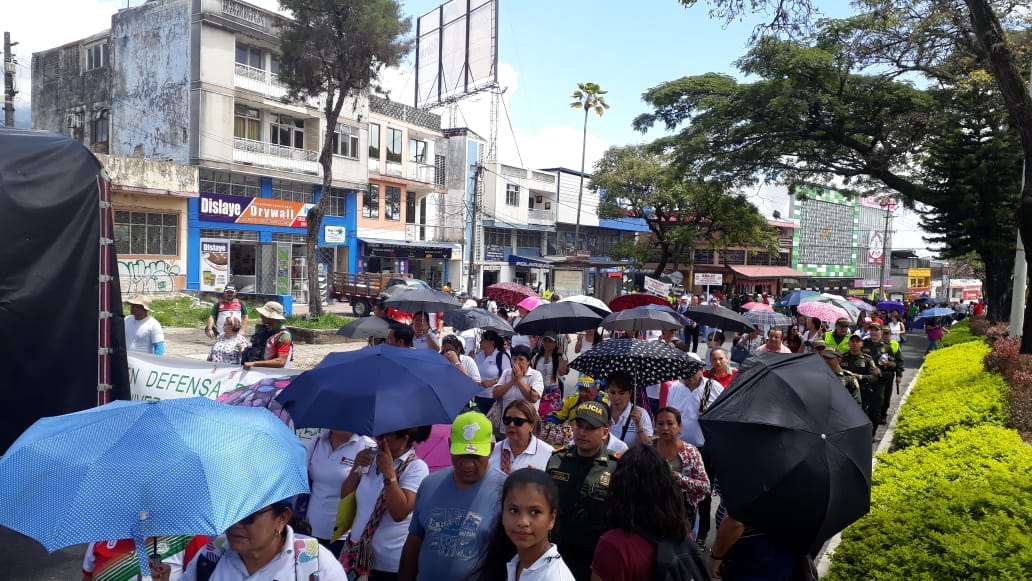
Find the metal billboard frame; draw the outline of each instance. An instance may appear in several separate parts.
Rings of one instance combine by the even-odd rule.
[[[417,19],[416,36],[417,41],[415,63],[415,107],[420,108],[436,108],[495,87],[498,81],[498,0],[449,0]],[[481,45],[486,39],[488,55],[485,60]],[[456,42],[460,41],[457,46],[446,46]]]

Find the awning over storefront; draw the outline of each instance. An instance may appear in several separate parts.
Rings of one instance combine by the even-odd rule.
[[[421,241],[415,242],[361,237],[358,239],[366,245],[366,257],[414,259],[434,259],[451,260],[452,252],[459,249],[458,245],[452,243]]]
[[[546,259],[534,257],[526,257],[513,254],[509,256],[508,261],[510,266],[516,267],[535,268],[548,268],[552,267],[554,263]]]
[[[789,267],[779,266],[741,266],[729,265],[729,268],[736,274],[742,277],[750,279],[770,279],[791,277],[792,278],[800,278],[808,276],[804,273]]]

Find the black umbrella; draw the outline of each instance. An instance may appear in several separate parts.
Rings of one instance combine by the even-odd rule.
[[[671,315],[683,326],[691,325],[693,322],[670,306],[664,305],[648,304],[637,308],[648,310],[664,312]]]
[[[581,354],[570,363],[571,367],[596,379],[604,379],[617,370],[632,374],[635,379],[636,387],[642,387],[666,381],[691,377],[703,367],[702,363],[691,358],[684,352],[657,341],[644,341],[637,339],[614,339],[601,342],[589,350]]]
[[[484,309],[477,308],[468,309],[463,308],[446,312],[442,317],[442,321],[457,331],[464,331],[470,329],[493,330],[504,336],[510,336],[514,334],[514,330],[510,324],[499,316]]]
[[[542,304],[534,309],[516,325],[515,332],[522,335],[541,335],[548,331],[559,333],[575,333],[591,328],[597,328],[602,317],[591,308],[583,304],[575,302],[556,302]]]
[[[353,339],[357,339],[378,338],[385,339],[391,327],[390,322],[385,319],[373,316],[375,317],[364,317],[354,320],[340,328],[336,334],[342,336]]]
[[[700,324],[720,329],[726,331],[732,331],[747,332],[755,329],[754,325],[737,312],[724,307],[711,305],[699,305],[688,309],[684,314],[684,316]]]
[[[612,331],[618,330],[629,331],[664,330],[681,329],[685,325],[677,320],[676,315],[672,310],[656,305],[648,305],[615,312],[602,319],[601,326],[605,329]]]
[[[699,419],[711,460],[706,470],[716,476],[729,514],[747,525],[770,534],[774,541],[814,554],[824,542],[869,511],[872,464],[871,425],[863,411],[818,355],[757,353],[753,366],[741,371],[722,394]]]
[[[394,292],[384,302],[385,306],[407,313],[423,312],[430,313],[439,313],[461,308],[461,304],[450,294],[427,288],[408,287]]]

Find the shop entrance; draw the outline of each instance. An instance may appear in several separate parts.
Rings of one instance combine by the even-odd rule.
[[[495,270],[493,271],[485,270],[482,275],[482,279],[483,283],[482,288],[485,288],[499,282],[499,271]]]

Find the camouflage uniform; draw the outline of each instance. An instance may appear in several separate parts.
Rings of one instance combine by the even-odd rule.
[[[872,429],[876,430],[880,419],[882,387],[879,379],[881,374],[874,360],[867,353],[862,353],[855,355],[848,353],[842,354],[841,367],[850,372],[859,380],[861,393],[862,407],[872,423]]]

